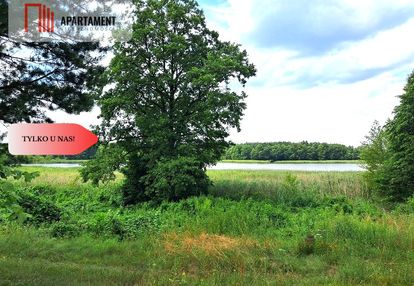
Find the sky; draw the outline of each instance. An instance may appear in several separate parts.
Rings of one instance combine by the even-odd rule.
[[[249,80],[245,90],[248,95],[247,106],[241,125],[241,132],[231,131],[230,140],[237,143],[251,142],[300,141],[336,143],[359,146],[375,119],[382,123],[392,116],[392,111],[399,102],[397,95],[402,94],[407,77],[414,68],[414,42],[411,38],[414,33],[414,1],[410,0],[288,0],[200,0],[200,5],[204,10],[209,28],[218,31],[221,39],[238,43],[248,52],[250,61],[256,65],[257,75]],[[51,117],[58,122],[80,123],[85,126],[97,123],[98,107],[91,112],[74,115],[68,115],[63,112],[56,112]]]

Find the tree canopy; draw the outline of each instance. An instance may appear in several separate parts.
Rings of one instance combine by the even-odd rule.
[[[118,149],[119,159],[128,164],[125,170],[127,177],[126,189],[131,202],[150,199],[175,199],[202,192],[209,183],[205,175],[205,166],[218,161],[229,144],[226,140],[230,128],[240,128],[240,122],[245,106],[244,100],[246,95],[242,90],[248,78],[255,75],[255,68],[248,60],[246,51],[240,49],[240,45],[220,40],[218,33],[207,28],[204,15],[194,0],[151,0],[137,2],[136,21],[133,27],[133,35],[131,41],[115,44],[114,55],[105,81],[112,86],[104,92],[99,100],[103,121],[100,132],[106,142],[117,142],[117,144],[106,148]],[[85,169],[84,178],[97,181],[106,175],[96,171],[100,162],[109,161],[104,156],[108,149],[99,152],[96,161],[89,164],[90,173]],[[112,172],[121,166],[121,162],[113,162]]]
[[[385,166],[384,179],[382,183],[382,188],[383,192],[389,195],[396,200],[403,200],[410,196],[414,195],[414,71],[409,76],[403,93],[400,97],[400,104],[394,110],[394,118],[387,124],[386,128],[388,135],[388,146],[389,158],[385,162]]]
[[[403,93],[400,97],[400,103],[394,110],[394,118],[390,120],[382,128],[377,124],[372,128],[362,152],[362,159],[364,159],[367,165],[367,177],[372,188],[379,191],[381,195],[386,196],[389,200],[396,201],[402,201],[414,195],[414,71],[409,76]]]

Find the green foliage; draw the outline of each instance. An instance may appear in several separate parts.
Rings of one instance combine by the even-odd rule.
[[[14,185],[6,180],[12,178],[17,180],[22,179],[27,182],[31,181],[33,179],[38,176],[39,172],[27,172],[17,169],[13,167],[14,160],[12,156],[5,151],[5,146],[3,143],[0,147],[0,221],[17,221],[22,224],[27,219],[31,217],[31,216],[20,203],[21,198],[15,189]]]
[[[23,208],[24,212],[30,215],[26,222],[38,225],[45,223],[50,223],[55,221],[59,221],[61,217],[61,211],[51,199],[44,194],[45,190],[40,188],[27,187],[29,188],[23,188],[18,190],[19,197],[17,201],[19,205]]]
[[[77,169],[56,169],[40,167],[23,167],[29,171],[42,170],[41,175],[28,183],[10,179],[6,182],[14,188],[14,194],[38,205],[56,206],[60,212],[60,221],[43,220],[39,224],[27,223],[19,226],[4,220],[0,221],[0,277],[15,284],[40,284],[45,285],[68,284],[108,285],[183,284],[219,285],[272,284],[276,280],[287,285],[314,284],[410,285],[414,283],[412,246],[414,242],[412,199],[392,211],[388,211],[364,195],[360,186],[362,174],[353,172],[347,173],[255,171],[208,171],[209,176],[215,184],[208,189],[211,195],[188,198],[177,202],[141,203],[134,206],[122,206],[119,196],[122,180],[97,186],[81,182]],[[47,213],[49,208],[42,207],[37,210]]]
[[[315,143],[309,143],[305,141],[300,143],[285,142],[263,143],[247,143],[234,145],[227,149],[222,159],[235,160],[267,160],[274,161],[297,160],[359,160],[359,149],[351,146],[347,146],[339,144]]]
[[[124,239],[141,237],[144,233],[159,232],[163,227],[163,222],[159,211],[157,210],[147,209],[149,210],[137,210],[133,211],[127,210],[115,210],[117,211],[110,210],[106,212],[96,213],[85,221],[85,231],[91,233],[96,236],[100,237],[104,236],[109,237],[116,237],[120,239]]]
[[[207,196],[193,197],[174,203],[164,201],[158,204],[148,203],[132,206],[123,206],[125,197],[120,197],[121,180],[97,186],[81,183],[76,169],[30,168],[24,168],[31,171],[43,169],[42,175],[29,184],[19,181],[13,183],[15,193],[18,197],[16,204],[32,218],[25,218],[26,222],[35,225],[42,225],[49,230],[52,235],[58,237],[70,237],[88,234],[99,237],[114,237],[121,239],[139,237],[144,233],[165,231],[177,229],[196,231],[208,230],[214,233],[224,233],[237,235],[245,233],[272,233],[283,228],[286,235],[293,232],[299,232],[303,236],[312,228],[318,215],[325,216],[334,215],[379,216],[377,209],[368,204],[363,204],[358,201],[347,199],[344,194],[352,195],[348,189],[357,189],[360,182],[357,173],[341,173],[327,177],[323,173],[258,171],[222,171],[208,172],[214,184],[209,186]],[[176,166],[170,166],[170,161],[160,165],[159,173],[160,177],[171,176],[175,184],[167,187],[181,188],[185,183],[193,182],[187,179],[186,172],[199,171],[194,165],[195,161],[189,158],[183,158],[174,164],[182,166],[182,172],[176,173]],[[167,189],[166,195],[174,194],[175,190]],[[354,199],[362,196],[354,193]],[[229,178],[234,178],[233,183],[229,183]],[[323,183],[330,180],[329,185]]]
[[[408,78],[406,86],[404,88],[404,94],[400,96],[400,104],[394,109],[394,117],[387,125],[390,158],[385,163],[384,179],[381,183],[381,188],[382,192],[394,200],[401,201],[406,199],[414,194],[414,72],[412,72]]]
[[[16,192],[14,187],[11,183],[0,180],[0,222],[18,221],[16,222],[21,223],[27,220],[30,216],[19,203],[20,198]]]
[[[364,166],[367,171],[364,175],[367,181],[370,188],[374,190],[378,190],[384,177],[384,165],[386,160],[389,155],[387,137],[387,135],[384,127],[381,126],[378,121],[375,121],[372,126],[369,134],[365,137],[366,139],[361,148],[361,158],[364,162]]]
[[[50,227],[50,235],[53,237],[61,238],[66,237],[75,237],[80,235],[82,231],[82,230],[78,225],[69,223],[65,221],[60,221],[53,223]]]
[[[208,171],[209,175],[214,184],[208,192],[213,196],[229,198],[233,200],[240,200],[244,198],[252,198],[256,200],[267,201],[294,207],[312,207],[319,206],[326,195],[338,197],[346,196],[352,198],[370,198],[366,186],[361,173],[349,172],[350,173],[342,172],[337,173],[333,172],[293,172],[282,171],[278,172],[272,171],[241,171],[230,170],[226,171]]]
[[[282,188],[287,191],[293,193],[299,191],[300,187],[300,183],[297,177],[294,175],[290,173],[288,173],[284,179],[284,180],[282,183]]]
[[[6,181],[7,182],[0,182],[0,219],[4,221],[16,221],[20,223],[24,222],[39,225],[45,223],[49,223],[60,220],[61,213],[59,208],[47,197],[43,196],[41,188],[18,188]]]
[[[152,199],[155,202],[161,202],[162,200],[175,201],[192,196],[196,196],[206,194],[210,183],[210,181],[201,166],[202,164],[196,158],[180,157],[175,159],[159,161],[154,168],[148,171],[144,168],[148,167],[140,158],[136,158],[130,164],[129,168],[125,171],[126,177],[126,181],[123,190],[125,204],[130,204],[139,201],[147,201]]]
[[[406,213],[414,213],[414,196],[409,198],[402,204],[398,205],[397,209],[397,212]]]
[[[19,170],[15,169],[14,166],[19,163],[19,161],[16,157],[9,154],[7,150],[6,151],[7,145],[5,144],[0,144],[0,181],[1,181],[9,177],[16,179],[24,178],[25,181],[29,181],[36,177],[38,174],[38,172],[32,172],[32,173]]]
[[[387,123],[384,128],[379,127],[378,124],[374,125],[367,138],[368,140],[363,149],[362,156],[366,163],[368,172],[367,177],[369,183],[387,199],[393,201],[403,201],[414,194],[414,71],[408,78],[407,84],[404,89],[404,94],[400,96],[400,103],[394,110],[394,118]]]
[[[118,145],[114,144],[110,144],[108,147],[100,146],[97,152],[94,160],[90,160],[84,163],[85,168],[82,168],[80,172],[82,177],[84,181],[91,180],[94,184],[98,184],[100,180],[101,181],[105,181],[114,180],[115,176],[114,172],[121,167],[124,159],[124,152],[122,148]]]
[[[100,128],[101,135],[108,142],[116,141],[116,145],[125,151],[123,162],[127,164],[126,201],[131,203],[143,200],[177,199],[204,192],[207,184],[206,176],[202,174],[207,166],[219,160],[229,145],[226,141],[230,128],[239,128],[245,105],[244,100],[247,95],[243,92],[235,92],[229,87],[239,83],[243,88],[249,78],[255,75],[255,68],[248,60],[246,51],[241,50],[239,45],[227,42],[220,41],[218,33],[207,28],[204,15],[195,1],[152,0],[150,1],[137,1],[136,22],[133,27],[133,35],[131,40],[125,43],[116,43],[114,50],[114,57],[106,74],[106,84],[111,84],[111,88],[103,92],[98,101],[102,111],[103,122]],[[84,178],[90,179],[86,172],[95,173],[94,178],[109,179],[101,174],[95,167],[84,170]],[[178,175],[177,180],[166,172]],[[134,186],[139,194],[132,195]],[[180,166],[177,162],[183,162],[185,166]],[[113,168],[105,164],[104,169]]]
[[[154,168],[149,171],[147,176],[142,177],[146,186],[145,191],[146,195],[150,198],[155,198],[161,201],[162,200],[175,201],[192,196],[199,196],[207,193],[210,182],[200,162],[197,159],[188,157],[180,157],[176,159],[167,160],[158,162]]]
[[[122,191],[123,197],[123,201],[125,205],[129,205],[133,204],[137,202],[147,201],[151,199],[146,192],[145,187],[145,183],[142,179],[148,174],[148,167],[146,163],[143,159],[136,155],[130,157],[128,166],[124,169],[123,173],[125,174],[125,182]]]

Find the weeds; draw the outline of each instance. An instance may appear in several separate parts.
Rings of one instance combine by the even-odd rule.
[[[331,174],[306,172],[210,171],[209,175],[214,183],[207,196],[195,197],[176,202],[151,205],[146,203],[131,207],[122,207],[120,197],[121,176],[116,182],[97,187],[81,183],[76,170],[49,169],[30,183],[19,181],[7,182],[14,187],[2,192],[4,198],[16,195],[16,203],[28,214],[23,225],[14,220],[4,221],[0,224],[0,281],[4,284],[10,283],[52,285],[60,284],[93,285],[169,285],[173,284],[206,285],[268,285],[277,280],[280,285],[351,284],[378,285],[414,285],[414,275],[411,270],[414,263],[414,217],[411,200],[390,210],[385,209],[376,202],[368,199],[357,173]]]

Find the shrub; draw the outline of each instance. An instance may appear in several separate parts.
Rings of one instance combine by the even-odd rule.
[[[412,197],[411,197],[404,203],[398,205],[396,209],[397,212],[404,213],[414,213],[414,196]]]
[[[0,181],[0,221],[16,221],[22,224],[25,220],[31,216],[26,213],[23,207],[19,203],[20,198],[16,191],[14,187],[11,183],[4,181]]]
[[[8,221],[12,221],[16,220],[20,223],[27,222],[37,225],[44,223],[49,223],[60,220],[61,215],[61,211],[49,197],[41,194],[45,192],[45,190],[33,187],[29,187],[17,189],[14,185],[7,182],[0,182],[0,219]]]
[[[150,170],[147,175],[141,178],[145,185],[145,196],[159,202],[164,200],[173,201],[177,201],[192,196],[197,196],[206,194],[210,183],[209,179],[197,160],[193,158],[185,157],[178,157],[180,158],[169,160],[164,160],[157,163],[155,167]]]
[[[18,201],[19,205],[23,208],[26,213],[30,214],[28,221],[35,224],[50,223],[55,221],[59,221],[61,216],[61,211],[49,197],[41,194],[46,190],[36,188],[24,188],[19,190],[19,197]]]
[[[124,169],[124,174],[126,178],[124,184],[122,188],[123,200],[124,205],[128,205],[138,203],[136,202],[148,201],[151,199],[145,192],[145,186],[143,181],[143,177],[148,174],[147,165],[139,156],[134,156],[130,157],[128,168]]]
[[[367,183],[369,188],[373,190],[378,190],[380,187],[380,183],[384,177],[384,164],[389,156],[387,148],[388,142],[385,128],[380,125],[378,121],[375,121],[372,126],[368,135],[364,138],[366,139],[361,148],[361,158],[364,162],[364,167],[368,171],[364,173],[364,177]]]
[[[56,237],[74,237],[80,234],[82,232],[81,231],[80,227],[75,224],[67,222],[59,221],[54,223],[53,223],[50,228],[50,232],[51,236]]]

